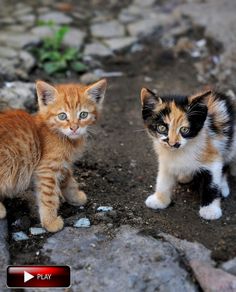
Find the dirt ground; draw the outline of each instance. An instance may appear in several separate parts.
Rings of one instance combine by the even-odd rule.
[[[172,205],[165,210],[155,211],[147,208],[144,203],[147,196],[154,191],[157,168],[156,158],[149,138],[144,130],[141,118],[141,108],[139,94],[142,87],[155,88],[163,93],[191,93],[197,90],[200,86],[196,79],[196,73],[190,58],[186,56],[176,59],[171,52],[163,51],[156,42],[146,41],[144,51],[133,54],[120,55],[105,62],[104,67],[105,71],[120,71],[124,73],[122,77],[108,78],[109,86],[104,104],[103,113],[96,131],[84,156],[75,164],[75,175],[82,188],[88,195],[89,201],[84,210],[64,204],[61,206],[60,213],[65,218],[66,226],[71,225],[74,217],[88,217],[93,224],[107,223],[112,229],[124,224],[137,227],[146,234],[156,237],[159,232],[165,232],[186,240],[200,242],[213,251],[213,257],[218,263],[236,256],[236,215],[235,211],[236,199],[236,178],[230,178],[231,196],[222,202],[223,216],[220,220],[212,221],[205,221],[198,216],[200,197],[188,186],[177,186],[174,192]],[[40,237],[32,238],[26,242],[15,242],[9,237],[10,252],[12,264],[46,264],[47,260],[36,253],[50,234]],[[38,223],[35,219],[31,218],[26,203],[15,199],[7,202],[8,210],[9,234],[16,230],[27,230],[31,226]],[[102,205],[112,206],[114,211],[103,217],[96,212],[96,207]],[[22,225],[17,227],[11,224],[24,215]],[[151,82],[145,82],[145,76],[151,77]],[[31,76],[33,80],[37,76]]]

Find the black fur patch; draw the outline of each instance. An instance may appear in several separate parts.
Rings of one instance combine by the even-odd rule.
[[[212,203],[215,199],[221,197],[221,191],[218,186],[212,183],[212,175],[210,171],[205,169],[201,169],[198,173],[195,174],[194,178],[195,186],[198,186],[198,191],[200,192],[201,196],[201,206],[207,206]]]

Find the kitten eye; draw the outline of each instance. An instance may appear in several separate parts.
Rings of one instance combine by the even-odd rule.
[[[88,114],[89,113],[84,111],[80,113],[79,117],[80,119],[84,119],[87,118]]]
[[[167,127],[161,124],[159,125],[157,125],[157,129],[159,133],[166,133],[167,129]]]
[[[190,130],[188,127],[181,127],[180,130],[181,133],[184,134],[188,134]]]
[[[58,118],[61,120],[66,120],[67,118],[67,114],[63,112],[58,114]]]

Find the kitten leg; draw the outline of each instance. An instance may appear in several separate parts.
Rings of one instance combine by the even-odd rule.
[[[214,220],[218,219],[222,216],[222,212],[220,204],[221,202],[221,191],[222,169],[222,165],[218,163],[216,163],[210,168],[206,169],[202,171],[203,183],[202,198],[201,207],[199,213],[201,217],[207,220]]]
[[[6,217],[6,209],[2,202],[0,202],[0,219],[2,219]]]
[[[229,186],[227,180],[227,176],[225,175],[223,175],[222,179],[221,188],[222,196],[225,198],[229,196],[230,192]]]
[[[61,183],[61,188],[62,194],[65,198],[69,204],[76,206],[85,205],[87,201],[87,197],[85,193],[83,191],[79,190],[79,188],[78,184],[73,176],[72,171],[66,168],[62,170],[63,180]]]
[[[171,200],[171,196],[173,187],[176,181],[175,177],[170,173],[166,167],[160,164],[159,171],[157,178],[156,189],[155,193],[147,198],[145,202],[146,206],[153,209],[164,209],[170,204]]]
[[[60,203],[59,198],[61,194],[60,190],[57,184],[57,181],[54,174],[49,173],[45,173],[41,176],[38,176],[37,181],[37,190],[39,210],[39,213],[42,226],[46,228],[50,232],[56,232],[62,229],[64,225],[63,221],[61,217],[57,215],[58,208]]]

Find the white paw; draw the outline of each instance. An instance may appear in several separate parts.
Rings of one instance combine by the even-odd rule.
[[[222,196],[226,198],[227,197],[229,196],[230,192],[230,190],[228,184],[226,180],[225,179],[222,183],[221,188]]]
[[[219,219],[222,215],[222,211],[220,205],[220,201],[219,199],[215,199],[212,203],[207,206],[201,207],[199,213],[201,217],[207,220],[214,220]]]
[[[146,200],[145,203],[148,208],[157,209],[165,209],[170,203],[170,199],[165,197],[159,198],[158,198],[157,194],[152,194],[154,195],[150,195]]]

